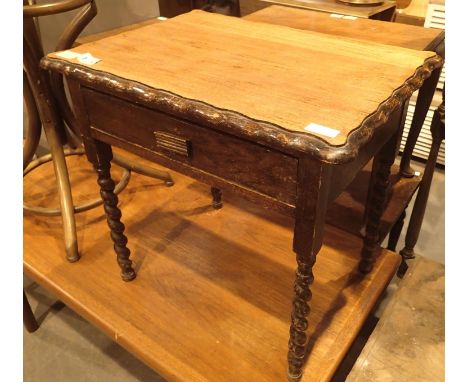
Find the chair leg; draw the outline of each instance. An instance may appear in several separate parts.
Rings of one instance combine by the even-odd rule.
[[[78,250],[76,227],[73,201],[72,198],[71,188],[67,166],[62,144],[54,127],[49,124],[44,124],[43,126],[50,149],[53,160],[52,159],[57,182],[57,188],[59,192],[63,226],[66,255],[66,259],[70,262],[78,261],[80,257]]]
[[[117,154],[113,154],[113,158],[112,162],[130,171],[149,177],[162,180],[164,181],[166,186],[170,187],[174,185],[174,182],[171,176],[168,172],[155,169],[151,167],[138,164],[121,156]]]
[[[24,290],[23,291],[23,322],[26,329],[29,333],[31,333],[35,331],[39,328],[39,326],[32,311],[32,310]]]

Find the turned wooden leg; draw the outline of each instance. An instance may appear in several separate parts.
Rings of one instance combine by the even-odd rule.
[[[25,327],[27,331],[31,333],[35,331],[39,328],[39,326],[36,320],[33,312],[31,308],[25,292],[23,290],[23,322]]]
[[[396,247],[401,234],[402,229],[404,224],[404,220],[406,216],[406,208],[399,217],[398,219],[392,228],[389,235],[389,239],[387,247],[388,250],[395,251]]]
[[[214,209],[218,209],[222,208],[223,204],[222,199],[222,192],[220,189],[213,187],[211,187],[211,191],[213,199],[212,202],[212,206]]]
[[[312,298],[312,294],[310,287],[314,279],[312,268],[316,260],[316,256],[303,256],[298,254],[296,258],[298,264],[294,286],[294,292],[293,305],[291,317],[290,336],[288,346],[288,377],[289,381],[294,382],[298,381],[302,376],[304,361],[306,356],[307,342],[308,337],[306,332],[308,327],[308,318],[310,311],[309,302]]]
[[[308,340],[307,330],[308,326],[308,318],[310,311],[309,302],[312,296],[310,288],[314,278],[312,269],[316,261],[316,256],[322,245],[325,214],[327,205],[331,171],[328,166],[318,164],[312,160],[301,159],[299,163],[298,180],[298,189],[296,205],[296,219],[295,223],[293,249],[296,254],[297,266],[294,288],[294,292],[291,317],[290,336],[288,344],[288,381],[296,382],[301,379],[305,362],[307,358]]]
[[[111,231],[111,238],[114,243],[114,249],[117,255],[117,261],[121,269],[121,276],[124,281],[128,281],[132,280],[137,276],[132,266],[132,261],[129,259],[130,255],[130,251],[127,247],[127,238],[124,234],[125,226],[120,220],[122,215],[118,205],[118,198],[114,192],[115,184],[111,177],[110,172],[112,156],[112,151],[110,146],[100,141],[94,140],[84,140],[85,148],[89,160],[93,165],[98,175],[98,183],[100,187],[100,191],[101,197],[104,203],[104,209],[106,214],[108,225]]]
[[[386,204],[388,192],[390,171],[398,149],[401,136],[401,128],[384,146],[374,158],[372,171],[374,180],[367,203],[366,209],[367,213],[366,220],[366,228],[363,247],[361,254],[361,260],[359,264],[359,270],[363,273],[367,273],[371,271],[375,262],[376,253],[380,245],[380,223]]]
[[[399,252],[404,260],[414,258],[414,248],[418,239],[422,224],[428,199],[432,181],[440,146],[445,137],[445,87],[444,85],[443,102],[435,112],[433,118],[431,126],[432,143],[430,153],[426,165],[412,212],[405,239],[405,247]]]

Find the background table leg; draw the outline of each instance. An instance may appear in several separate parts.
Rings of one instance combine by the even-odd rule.
[[[400,251],[403,261],[414,258],[414,248],[418,239],[424,216],[430,190],[433,176],[441,143],[445,138],[445,87],[444,89],[444,97],[443,102],[435,112],[431,126],[432,143],[429,156],[415,202],[408,227],[405,239],[405,247]]]
[[[211,191],[213,199],[212,202],[212,206],[214,209],[218,209],[222,208],[223,204],[222,199],[222,192],[220,189],[213,187],[212,186]]]
[[[413,120],[410,128],[400,163],[400,172],[402,176],[409,177],[414,176],[414,171],[410,166],[412,154],[421,130],[432,101],[441,71],[441,68],[437,68],[431,73],[430,77],[425,80],[419,91],[416,103]]]

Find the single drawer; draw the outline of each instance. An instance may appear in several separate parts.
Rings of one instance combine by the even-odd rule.
[[[137,145],[156,154],[172,159],[241,186],[264,194],[291,205],[295,205],[297,173],[297,159],[282,153],[243,139],[184,121],[140,105],[83,87],[83,94],[89,117],[92,130],[97,130],[125,141],[131,145]]]

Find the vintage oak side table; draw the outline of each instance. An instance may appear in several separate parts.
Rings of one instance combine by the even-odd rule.
[[[389,169],[395,157],[401,133],[403,104],[442,61],[436,54],[344,39],[197,11],[162,22],[83,45],[68,51],[51,54],[42,60],[42,67],[66,75],[88,158],[96,169],[106,214],[123,279],[129,281],[135,277],[113,182],[110,176],[111,144],[127,150],[221,189],[233,191],[254,202],[295,217],[293,247],[297,261],[288,356],[288,378],[294,382],[301,378],[307,350],[307,331],[313,276],[312,269],[321,246],[326,206],[344,189],[361,167],[374,157],[376,181],[370,199],[370,215],[359,269],[369,273],[375,260],[374,253],[378,246],[378,228],[388,182]]]

